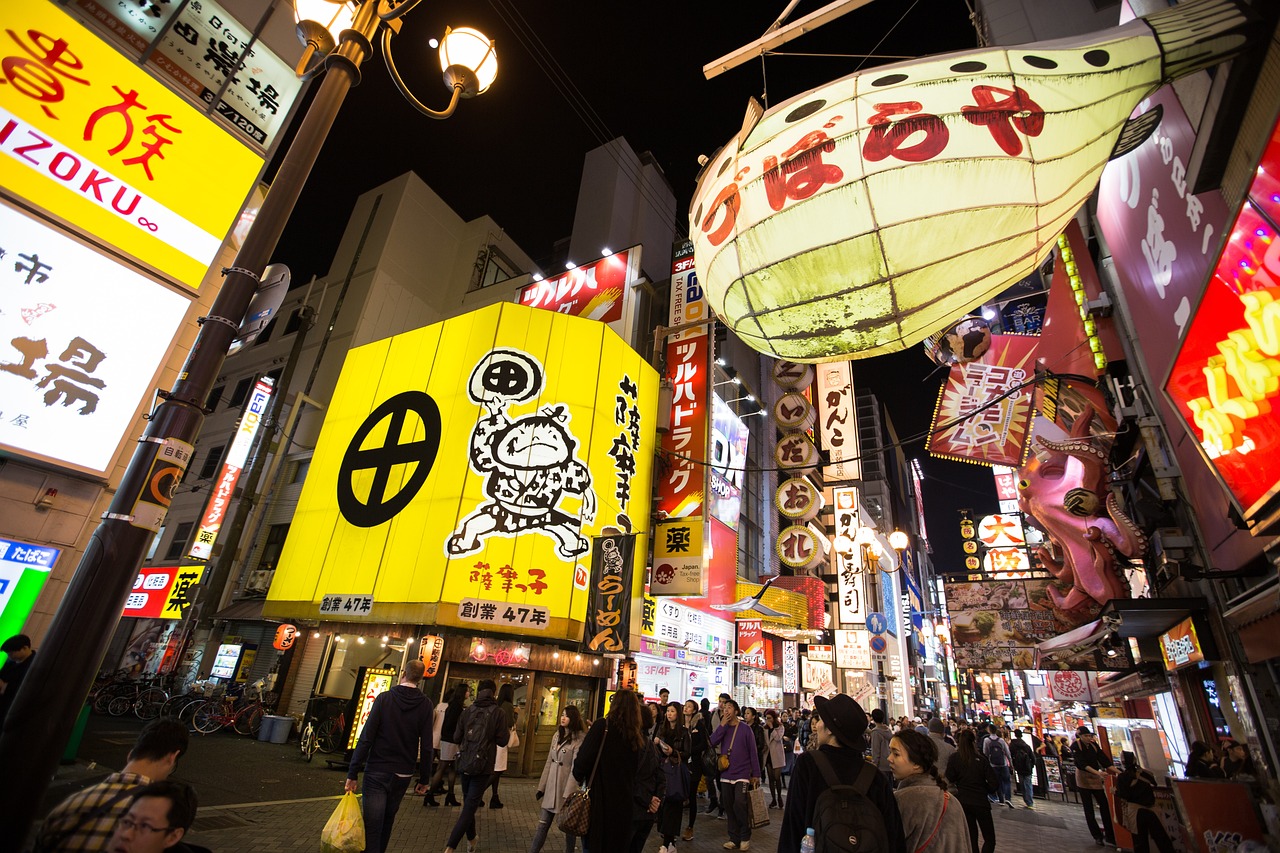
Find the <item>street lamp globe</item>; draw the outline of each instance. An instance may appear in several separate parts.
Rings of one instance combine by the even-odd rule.
[[[347,0],[294,0],[295,20],[297,24],[297,34],[302,44],[311,46],[324,55],[333,50],[341,33],[352,27],[355,15],[355,4]]]
[[[473,27],[446,28],[446,33],[440,44],[439,54],[446,85],[450,88],[461,85],[461,97],[473,97],[483,93],[492,85],[497,73],[497,60],[493,41]]]
[[[864,526],[860,526],[855,533],[854,544],[860,546],[868,546],[875,542],[875,537],[874,532],[870,527]]]
[[[907,534],[899,530],[894,530],[888,537],[890,546],[896,550],[900,551],[906,548],[910,542]]]

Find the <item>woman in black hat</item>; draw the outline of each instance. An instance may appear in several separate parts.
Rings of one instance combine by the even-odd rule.
[[[882,816],[889,849],[893,853],[906,853],[906,845],[899,811],[890,783],[863,759],[864,736],[868,723],[867,715],[856,701],[843,693],[829,698],[815,697],[811,739],[817,741],[818,749],[806,751],[796,758],[779,836],[778,853],[797,853],[807,830],[813,827],[818,798],[829,786],[821,765],[825,764],[841,784],[855,785],[865,767],[872,768],[865,796]]]

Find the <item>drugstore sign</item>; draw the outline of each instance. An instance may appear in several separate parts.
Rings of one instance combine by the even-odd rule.
[[[262,158],[50,2],[8,2],[0,6],[0,186],[193,289],[198,287],[263,167]]]

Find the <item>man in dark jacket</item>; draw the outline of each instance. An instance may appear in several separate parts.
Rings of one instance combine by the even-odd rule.
[[[465,833],[470,848],[474,848],[476,839],[475,813],[494,772],[497,746],[507,746],[510,736],[510,728],[495,698],[496,684],[492,679],[484,679],[477,684],[477,698],[463,713],[454,732],[454,741],[460,744],[456,764],[460,774],[463,799],[461,811],[447,841],[445,853],[453,853]]]
[[[358,772],[364,770],[362,811],[365,826],[366,850],[372,853],[386,853],[394,820],[416,765],[420,774],[414,792],[425,795],[431,775],[434,745],[432,704],[418,688],[426,670],[422,661],[413,660],[406,664],[399,683],[376,698],[356,746],[349,768],[346,791],[356,792]]]
[[[852,786],[866,762],[863,755],[864,735],[868,725],[867,715],[855,700],[843,693],[830,698],[816,697],[812,725],[818,753],[825,757],[838,779]],[[798,853],[807,829],[814,824],[815,807],[820,794],[828,787],[811,749],[796,759],[779,834],[778,853]],[[892,787],[883,775],[876,773],[865,796],[882,815],[891,853],[907,853],[902,821]]]
[[[1023,732],[1020,728],[1014,730],[1014,739],[1009,743],[1013,767],[1017,774],[1019,789],[1023,795],[1024,804],[1027,809],[1034,809],[1034,787],[1036,767],[1035,756],[1032,746],[1023,739]]]

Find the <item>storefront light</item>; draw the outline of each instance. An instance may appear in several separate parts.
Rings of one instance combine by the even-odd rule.
[[[319,639],[321,635],[319,631],[314,631],[312,635],[313,639]]]
[[[558,659],[560,656],[559,650],[555,651],[554,650],[553,655],[552,654],[553,659]]]
[[[366,641],[364,637],[362,636],[358,636],[356,641],[360,644],[364,644]]]
[[[381,642],[385,644],[385,643],[389,642],[389,635],[383,635],[381,639]]]

